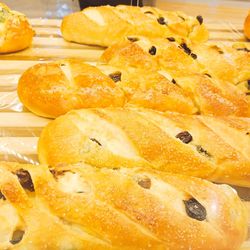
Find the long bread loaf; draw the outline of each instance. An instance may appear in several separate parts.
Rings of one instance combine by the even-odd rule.
[[[247,216],[246,209],[234,190],[226,185],[216,185],[197,178],[159,173],[155,171],[137,168],[131,169],[100,169],[81,164],[58,166],[53,169],[43,166],[36,166],[2,162],[0,166],[0,248],[13,250],[30,249],[43,249],[58,250],[73,249],[77,250],[86,249],[128,249],[159,249],[174,250],[178,249],[207,250],[213,249],[220,250],[237,250],[245,238],[247,230]]]
[[[145,166],[167,172],[184,174],[199,177],[218,182],[250,187],[250,122],[249,118],[199,116],[186,115],[170,112],[162,113],[144,109],[132,109],[111,108],[107,109],[90,109],[73,111],[52,121],[43,131],[39,141],[38,150],[40,162],[52,165],[65,162],[70,163],[82,161],[98,167],[124,167]]]

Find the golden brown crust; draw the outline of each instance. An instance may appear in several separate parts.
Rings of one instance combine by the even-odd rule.
[[[58,250],[67,248],[76,249],[164,249],[175,250],[180,248],[184,249],[203,250],[215,249],[220,250],[236,250],[245,239],[247,230],[247,214],[246,209],[234,190],[226,185],[216,185],[200,179],[184,176],[159,173],[155,171],[138,168],[129,169],[123,168],[115,170],[102,168],[98,169],[84,164],[64,165],[49,170],[45,165],[37,166],[0,162],[0,187],[1,193],[0,204],[1,232],[0,249],[46,249]],[[19,230],[20,237],[14,237]]]
[[[244,25],[244,33],[247,38],[250,39],[250,10],[245,20]]]
[[[19,81],[18,88],[18,94],[21,101],[33,112],[41,116],[50,117],[56,117],[73,109],[97,107],[107,107],[109,106],[120,107],[124,105],[124,93],[108,76],[104,75],[101,71],[94,67],[77,60],[65,60],[46,64],[39,64],[32,67],[25,71]]]
[[[25,49],[31,45],[33,36],[34,36],[34,32],[27,19],[23,14],[13,11],[12,11],[5,5],[0,3],[0,53],[7,53],[14,52]]]
[[[102,65],[97,68],[84,63],[79,60],[64,60],[45,64],[39,64],[32,67],[25,71],[19,80],[18,89],[19,98],[26,107],[36,114],[47,117],[56,117],[73,109],[100,107],[108,107],[137,106],[164,111],[169,110],[191,114],[197,112],[196,107],[187,93],[160,74],[156,72],[122,67],[118,68]]]
[[[200,113],[204,114],[223,115],[250,116],[250,105],[248,81],[250,77],[250,54],[248,49],[244,47],[232,48],[224,46],[217,46],[208,44],[196,45],[191,45],[182,40],[171,38],[167,39],[155,38],[135,37],[137,41],[131,42],[126,39],[106,49],[100,58],[100,62],[119,67],[122,65],[129,67],[143,68],[147,70],[162,70],[172,78],[180,88],[187,92],[194,102]]]
[[[249,132],[250,122],[248,118],[230,118],[203,116],[192,116],[175,113],[163,113],[142,109],[111,109],[95,109],[72,111],[50,123],[42,132],[38,146],[39,162],[53,165],[64,162],[69,163],[83,161],[89,164],[100,167],[116,167],[125,166],[130,168],[136,166],[146,166],[173,173],[179,173],[204,178],[215,181],[249,187],[250,179],[250,168],[249,149],[250,141]],[[188,141],[184,142],[178,137],[184,131],[188,131]]]
[[[87,8],[80,12],[74,13],[64,17],[61,28],[64,39],[75,42],[87,44],[92,44],[104,46],[109,46],[117,42],[123,37],[133,35],[139,35],[151,37],[163,37],[172,36],[189,37],[194,42],[202,42],[208,40],[208,32],[203,23],[203,20],[187,16],[183,13],[179,12],[169,12],[150,7],[135,7],[121,5],[114,7],[109,6],[91,7]]]

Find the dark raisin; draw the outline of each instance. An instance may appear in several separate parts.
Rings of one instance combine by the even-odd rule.
[[[11,238],[10,243],[14,245],[15,244],[19,243],[22,239],[25,232],[22,230],[16,230],[13,232],[12,239]]]
[[[196,18],[200,24],[200,26],[203,22],[203,17],[200,15],[199,14]]]
[[[220,50],[218,50],[219,54],[224,54],[224,52]]]
[[[159,17],[157,20],[159,24],[164,25],[168,24],[167,23],[164,18],[165,17]]]
[[[197,220],[202,221],[206,219],[207,213],[205,207],[200,204],[196,199],[192,198],[186,201],[185,200],[183,201],[185,205],[185,209],[188,216],[192,218]]]
[[[94,142],[100,146],[102,146],[102,145],[98,140],[94,138],[90,138],[90,140]]]
[[[187,131],[183,131],[176,135],[176,138],[180,139],[182,142],[187,144],[193,140],[191,139],[193,139],[191,134]]]
[[[238,51],[241,51],[250,52],[250,50],[246,48],[237,48]]]
[[[115,72],[111,74],[109,74],[109,77],[115,82],[121,81],[121,72]]]
[[[250,92],[249,92],[247,93],[246,94],[246,95],[250,95]]]
[[[175,42],[175,38],[173,37],[168,37],[168,39],[167,37],[168,41],[173,42]]]
[[[140,41],[139,40],[139,38],[133,37],[127,37],[128,40],[132,42]]]
[[[197,144],[196,148],[198,152],[208,157],[211,157],[211,154],[206,151],[202,146],[198,145]]]
[[[193,59],[197,59],[197,55],[193,53],[190,54]]]
[[[66,66],[66,64],[62,63],[61,62],[60,66]]]
[[[191,49],[187,47],[189,46],[186,45],[186,43],[184,43],[180,44],[181,47],[184,51],[186,53],[189,55],[191,54]]]
[[[250,90],[250,80],[247,80],[247,89]]]
[[[5,196],[1,193],[1,190],[0,192],[0,199],[6,200]]]
[[[149,49],[149,53],[152,55],[155,55],[157,50],[156,51],[156,47],[154,46],[153,46]]]
[[[146,189],[150,189],[151,185],[151,179],[147,177],[143,178],[138,180],[138,184],[142,187]]]
[[[172,79],[172,83],[176,84],[176,83],[175,79]]]
[[[250,133],[248,132],[247,131],[246,135],[249,135]]]
[[[144,12],[144,14],[152,14],[153,16],[153,12],[149,11],[145,11],[147,12]]]
[[[23,188],[28,190],[32,192],[34,192],[34,186],[30,175],[29,172],[23,169],[19,169],[19,170],[14,173],[17,175],[17,176],[21,185]]]
[[[208,76],[208,77],[212,78],[210,74],[206,73],[204,75]]]

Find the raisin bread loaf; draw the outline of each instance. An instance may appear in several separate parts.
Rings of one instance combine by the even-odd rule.
[[[128,107],[128,106],[149,108],[161,111],[174,111],[187,114],[200,114],[250,116],[250,106],[246,96],[244,90],[240,90],[231,84],[222,81],[222,83],[203,74],[184,74],[174,78],[170,74],[168,69],[161,69],[151,57],[145,53],[135,44],[131,43],[128,47],[117,51],[118,61],[114,55],[111,60],[112,65],[104,64],[99,64],[97,68],[78,60],[66,60],[36,65],[28,69],[24,72],[19,80],[18,87],[18,94],[21,101],[28,109],[38,115],[53,118],[63,114],[73,109],[107,107]],[[108,51],[101,59],[108,61],[107,57]]]
[[[246,209],[234,190],[226,185],[216,185],[197,178],[159,173],[155,171],[138,168],[130,169],[123,168],[119,169],[100,169],[82,164],[66,165],[60,166],[50,169],[46,166],[38,166],[1,162],[0,167],[0,217],[1,221],[0,230],[0,249],[50,249],[56,250],[73,249],[77,250],[86,249],[165,249],[174,250],[179,249],[206,250],[210,249],[225,250],[237,250],[245,238],[247,230],[247,216]]]
[[[72,163],[82,161],[98,167],[132,167],[137,166],[154,168],[164,172],[177,173],[204,178],[212,181],[250,187],[250,118],[201,116],[195,116],[169,112],[163,113],[151,110],[143,109],[105,108],[107,109],[84,109],[70,112],[54,120],[45,127],[41,135],[38,146],[39,159],[41,163],[53,165],[60,163]]]
[[[203,23],[203,19],[200,15],[195,18],[188,16],[181,12],[170,12],[151,7],[139,7],[120,5],[115,7],[108,6],[92,7],[87,8],[80,12],[77,12],[64,17],[61,27],[61,31],[64,39],[78,43],[89,44],[104,46],[109,46],[117,42],[123,37],[131,35],[139,35],[151,37],[163,37],[174,36],[187,37],[194,42],[198,43],[208,40],[208,32]]]

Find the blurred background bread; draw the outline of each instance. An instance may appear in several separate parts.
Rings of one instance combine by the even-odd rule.
[[[7,53],[19,51],[24,49],[30,46],[32,42],[32,39],[34,35],[34,32],[26,17],[21,13],[14,11],[10,10],[5,4],[0,3],[0,53]]]
[[[247,38],[250,39],[250,10],[245,20],[244,25],[244,33]]]

